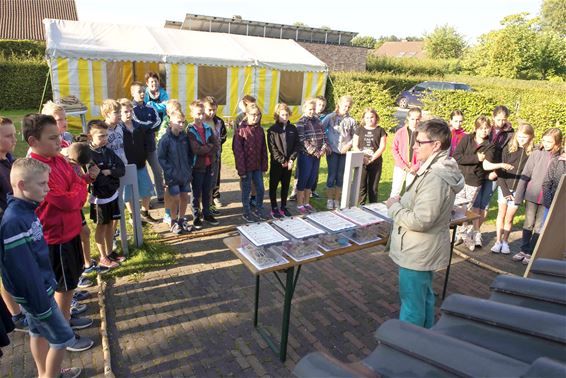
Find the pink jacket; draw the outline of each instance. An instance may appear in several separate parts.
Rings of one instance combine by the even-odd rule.
[[[412,162],[409,163],[409,148],[413,148],[409,144],[409,137],[406,125],[398,130],[395,134],[392,146],[392,150],[395,163],[395,167],[396,166],[400,168],[405,168],[406,166],[418,168],[421,164],[416,160],[416,156],[414,153],[412,158]]]

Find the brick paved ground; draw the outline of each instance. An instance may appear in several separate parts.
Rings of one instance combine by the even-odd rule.
[[[325,351],[343,361],[356,361],[366,356],[377,344],[372,334],[385,320],[398,317],[396,267],[380,247],[303,266],[293,301],[287,362],[281,363],[252,326],[254,285],[254,277],[221,242],[228,234],[218,236],[181,242],[176,245],[183,257],[175,266],[138,276],[121,278],[109,283],[106,300],[112,361],[115,374],[120,377],[190,376],[289,377],[294,366],[305,355],[315,350]],[[488,297],[490,283],[497,274],[455,257],[451,272],[448,293],[460,293],[480,297]],[[282,309],[282,290],[274,275],[266,275],[261,280],[260,320],[274,336],[279,337]],[[1,362],[0,376],[33,376],[35,371],[26,336],[17,334],[12,336],[12,346],[4,349],[5,355]],[[99,335],[94,328],[81,332],[95,339],[96,347],[87,353],[69,354],[66,362],[86,367],[86,377],[102,374],[102,354]],[[232,204],[222,210],[221,225],[240,223],[237,182],[233,178],[225,181],[223,200]],[[511,261],[510,256],[493,255],[488,248],[469,254],[479,260],[515,274],[521,274],[526,267]],[[444,275],[443,270],[435,275],[435,291],[441,292]],[[92,302],[89,312],[98,322],[97,306]],[[513,241],[521,235],[513,233]],[[165,232],[165,225],[156,228]],[[486,240],[494,236],[486,233]]]

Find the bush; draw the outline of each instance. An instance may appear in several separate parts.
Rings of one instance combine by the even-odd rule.
[[[33,60],[14,60],[6,61],[0,60],[0,77],[2,77],[2,91],[0,91],[0,110],[19,109],[39,109],[44,86],[48,73],[48,67],[45,61]],[[52,95],[50,81],[46,91],[46,97],[44,101],[51,99]]]
[[[354,104],[350,113],[359,123],[361,119],[363,110],[367,107],[371,107],[375,109],[380,117],[380,124],[386,131],[398,125],[394,117],[395,107],[393,106],[391,93],[386,89],[384,85],[377,82],[375,80],[371,81],[357,80],[355,75],[332,75],[331,79],[327,86],[326,97],[328,101],[327,108],[327,112],[333,112],[336,106],[336,103],[341,96],[346,95],[351,95],[354,99]]]
[[[366,65],[368,71],[373,72],[385,72],[400,75],[432,75],[441,77],[448,74],[455,74],[460,73],[462,69],[459,59],[434,59],[412,58],[380,57],[369,53]]]
[[[45,53],[46,45],[44,41],[20,40],[0,40],[0,57],[7,59],[43,59]]]

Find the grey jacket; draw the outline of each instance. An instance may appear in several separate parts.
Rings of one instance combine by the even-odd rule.
[[[326,116],[322,122],[323,127],[327,136],[328,142],[333,154],[334,153],[342,154],[341,149],[346,145],[352,141],[357,125],[356,121],[349,114],[343,115],[338,115],[335,111]]]
[[[432,271],[446,267],[449,261],[450,241],[450,231],[449,227],[456,194],[464,187],[464,178],[454,159],[448,157],[448,151],[441,151],[431,156],[417,171],[415,180],[410,184],[399,202],[393,204],[387,212],[394,222],[389,243],[389,256],[399,267],[420,271]]]
[[[535,150],[530,154],[521,174],[521,177],[518,183],[515,194],[515,202],[517,205],[521,204],[524,200],[538,204],[543,204],[543,192],[542,185],[552,159],[559,154],[543,150]]]

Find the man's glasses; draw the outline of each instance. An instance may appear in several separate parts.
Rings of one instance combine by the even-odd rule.
[[[415,143],[420,147],[424,144],[429,144],[434,142],[436,141],[430,140],[422,140],[424,141],[415,140]]]

